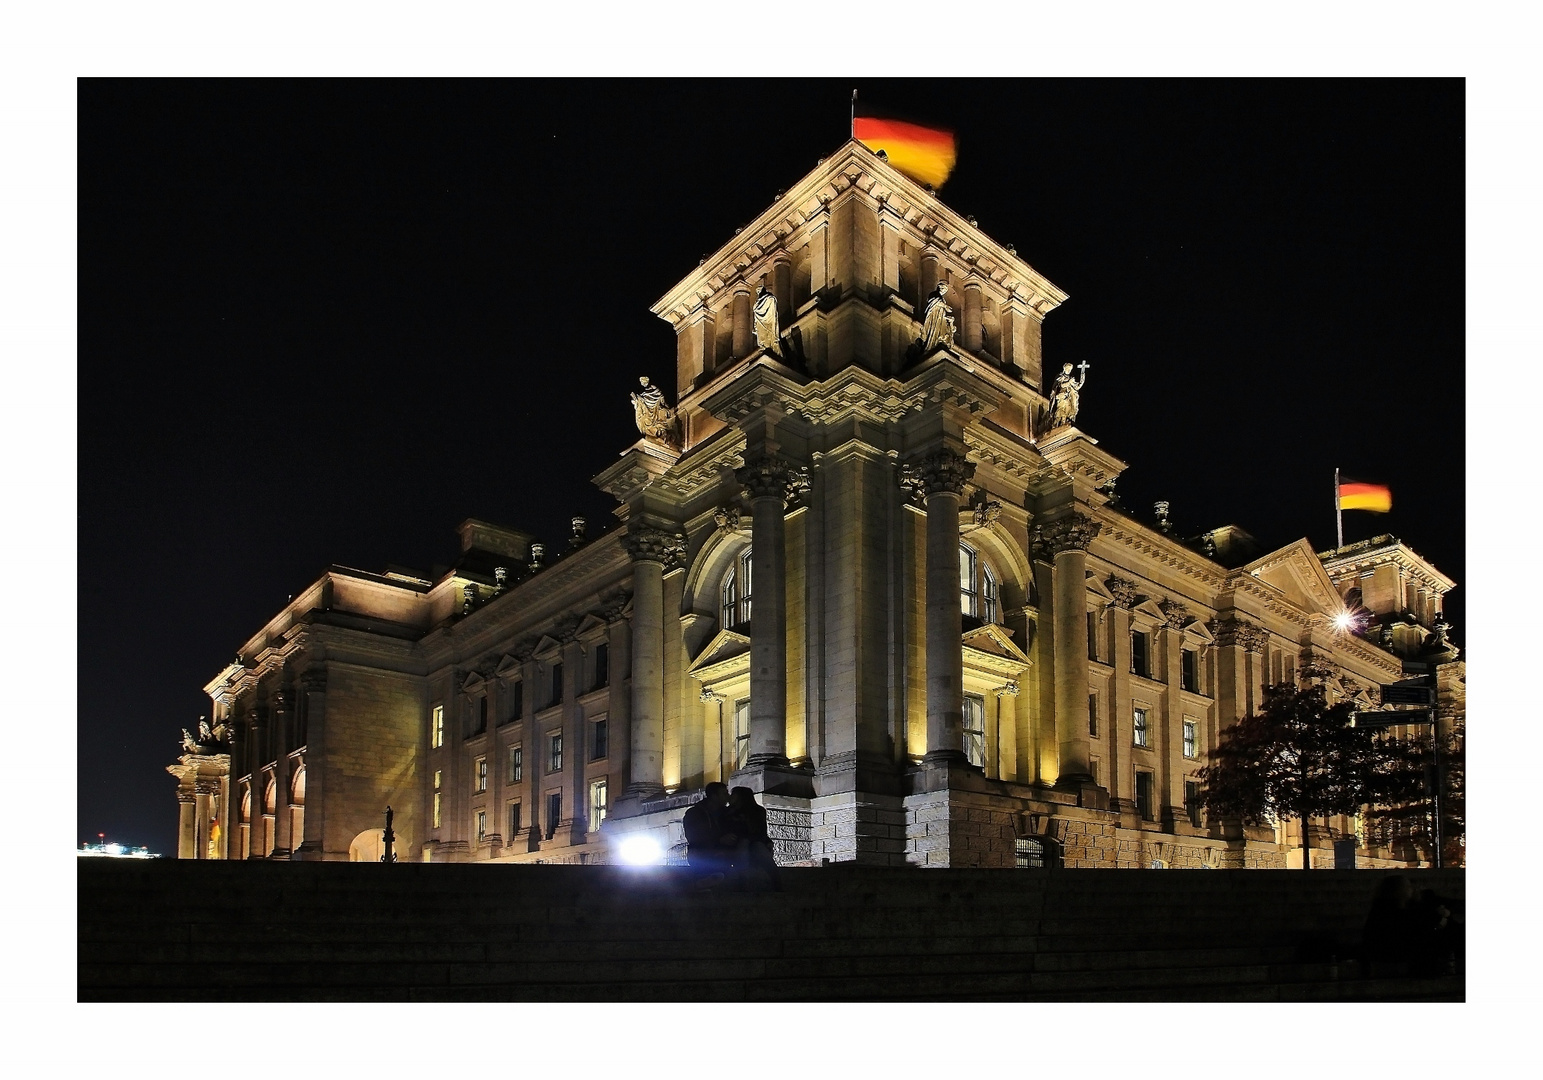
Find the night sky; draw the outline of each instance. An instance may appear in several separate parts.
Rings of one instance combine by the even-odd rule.
[[[456,525],[469,516],[517,526],[560,546],[572,514],[588,516],[591,536],[614,523],[610,500],[588,481],[637,438],[627,395],[643,373],[674,391],[674,335],[648,306],[846,139],[852,78],[770,82],[631,81],[369,82],[83,81],[79,87],[79,832],[175,854],[174,779],[181,730],[211,710],[202,689],[249,637],[332,562],[379,572],[389,563],[431,571],[457,555]],[[1305,536],[1319,550],[1334,546],[1333,469],[1392,487],[1391,514],[1346,513],[1346,542],[1392,531],[1459,583],[1446,609],[1464,643],[1464,89],[1462,81],[855,81],[865,103],[956,130],[959,164],[939,195],[1071,295],[1045,322],[1045,364],[1091,363],[1077,425],[1130,465],[1118,493],[1138,518],[1162,498],[1185,533],[1235,522],[1273,548]]]

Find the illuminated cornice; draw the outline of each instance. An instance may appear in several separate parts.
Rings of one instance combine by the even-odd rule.
[[[1392,564],[1398,566],[1418,584],[1441,595],[1456,587],[1456,582],[1442,573],[1401,541],[1389,534],[1383,535],[1326,552],[1319,556],[1326,572],[1332,577],[1370,570],[1382,565]]]

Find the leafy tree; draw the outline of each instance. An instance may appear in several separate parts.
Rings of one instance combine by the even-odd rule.
[[[1431,780],[1436,776],[1437,766],[1428,728],[1420,728],[1411,741],[1410,750],[1425,779],[1418,792],[1408,792],[1405,799],[1371,809],[1366,816],[1369,823],[1384,842],[1391,843],[1402,837],[1428,852],[1434,850],[1435,839],[1432,833],[1432,808],[1429,794]],[[1442,865],[1449,867],[1465,865],[1465,722],[1459,717],[1443,734],[1440,766],[1442,835]]]
[[[1419,753],[1412,747],[1370,729],[1350,726],[1356,705],[1348,701],[1329,705],[1323,685],[1299,688],[1288,683],[1265,687],[1262,708],[1225,729],[1199,776],[1204,786],[1204,806],[1214,815],[1240,818],[1251,825],[1292,818],[1303,822],[1304,869],[1310,869],[1306,826],[1311,817],[1353,813],[1372,805],[1408,805],[1418,800],[1424,783]]]

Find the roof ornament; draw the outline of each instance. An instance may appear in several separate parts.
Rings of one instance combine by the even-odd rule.
[[[1089,363],[1084,361],[1077,366],[1081,378],[1072,375],[1073,365],[1069,363],[1064,364],[1062,371],[1056,378],[1052,391],[1050,409],[1050,427],[1055,428],[1073,423],[1080,409],[1080,390],[1085,385]]]
[[[630,395],[634,410],[637,427],[645,437],[654,439],[671,447],[679,447],[678,423],[676,410],[666,404],[661,390],[651,384],[648,376],[642,376],[639,381],[643,390]]]
[[[953,343],[956,329],[955,321],[945,298],[949,289],[946,282],[939,282],[927,301],[924,309],[922,330],[921,351],[924,357],[936,349]]]

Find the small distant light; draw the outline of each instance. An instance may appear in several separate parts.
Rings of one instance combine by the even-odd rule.
[[[115,843],[110,843],[105,846],[105,851],[111,855],[121,855],[125,849],[121,844]]]
[[[657,865],[663,862],[663,852],[658,842],[649,836],[640,834],[629,837],[619,844],[618,855],[624,864],[638,866]]]

